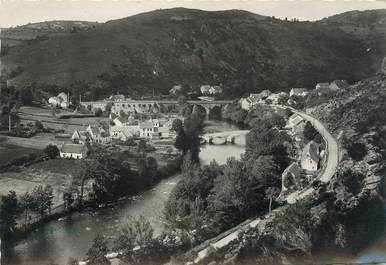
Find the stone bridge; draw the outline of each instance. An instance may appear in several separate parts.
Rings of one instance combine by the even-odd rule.
[[[89,101],[81,102],[81,104],[87,108],[94,110],[99,108],[104,112],[108,104],[112,104],[112,111],[116,114],[120,112],[121,110],[125,112],[134,112],[135,109],[138,112],[149,112],[153,107],[168,106],[176,106],[179,102],[176,100],[155,100],[152,99],[148,100],[129,100],[115,101],[109,100],[93,101]],[[231,100],[215,100],[211,101],[199,100],[187,100],[187,103],[191,105],[196,105],[200,106],[206,110],[207,117],[213,109],[218,108],[222,109],[227,107],[227,106],[235,101]]]
[[[202,138],[205,142],[205,143],[218,144],[233,143],[231,144],[237,143],[235,144],[245,145],[245,141],[239,140],[239,136],[243,136],[247,134],[248,134],[249,130],[239,130],[237,131],[230,131],[215,133],[208,133],[203,135]],[[212,140],[216,139],[219,141],[214,141]]]

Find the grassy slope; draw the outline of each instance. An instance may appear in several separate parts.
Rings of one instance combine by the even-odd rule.
[[[371,56],[366,52],[366,44],[350,34],[345,34],[339,27],[327,25],[323,23],[299,22],[288,22],[268,19],[248,12],[234,10],[230,11],[212,12],[184,9],[170,9],[146,13],[97,25],[93,28],[73,34],[55,35],[46,40],[20,45],[11,49],[7,55],[3,57],[3,64],[8,70],[20,65],[24,69],[23,73],[11,81],[17,86],[23,86],[33,81],[50,84],[55,83],[65,87],[79,79],[94,83],[98,75],[110,71],[113,64],[128,64],[138,68],[143,76],[117,85],[123,87],[138,85],[148,92],[152,87],[161,92],[167,92],[174,83],[182,83],[194,88],[205,83],[218,84],[222,83],[230,94],[237,96],[246,92],[267,89],[275,90],[286,89],[292,86],[314,86],[316,82],[338,79],[358,80],[374,73]],[[155,70],[160,78],[153,79],[151,70]],[[137,56],[140,61],[133,61],[133,56]]]

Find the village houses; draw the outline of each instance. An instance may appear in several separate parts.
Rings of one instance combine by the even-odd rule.
[[[131,137],[137,137],[153,139],[162,138],[167,138],[174,137],[174,133],[171,132],[172,128],[172,123],[173,119],[152,119],[144,121],[138,121],[131,117],[127,118],[122,117],[118,117],[113,120],[113,124],[110,128],[110,134],[113,139],[118,139],[124,141]]]
[[[111,143],[111,139],[109,131],[108,131],[104,129],[100,126],[93,126],[89,125],[84,131],[75,130],[71,138],[74,143],[82,144],[91,143],[106,144]]]
[[[285,128],[290,129],[291,134],[295,136],[295,140],[297,141],[301,141],[302,139],[301,134],[302,134],[306,123],[303,117],[298,114],[295,113],[289,117]]]

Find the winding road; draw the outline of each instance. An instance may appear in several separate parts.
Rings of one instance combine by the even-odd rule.
[[[267,219],[271,218],[276,214],[281,211],[282,207],[281,207],[274,210],[270,213],[252,220],[248,220],[234,228],[221,234],[214,239],[209,240],[205,243],[193,249],[197,252],[197,256],[193,263],[198,263],[208,255],[212,249],[220,249],[227,245],[234,240],[238,238],[240,232],[246,229],[264,225]],[[324,125],[317,119],[303,112],[290,108],[295,113],[301,116],[306,120],[311,122],[314,127],[322,136],[326,143],[326,147],[327,161],[323,171],[318,178],[323,182],[329,182],[335,173],[339,162],[339,147],[337,142],[333,136],[328,131]],[[304,190],[289,194],[286,199],[289,204],[292,204],[313,193],[314,189],[311,187]],[[280,105],[276,105],[273,107],[284,108],[289,108]]]
[[[322,173],[318,178],[323,182],[329,182],[335,173],[338,166],[339,160],[339,147],[337,142],[335,138],[330,134],[326,128],[320,121],[306,113],[298,111],[294,109],[290,109],[295,113],[301,116],[306,120],[310,122],[314,127],[321,135],[326,143],[326,147],[327,161],[324,169]],[[301,199],[312,193],[314,190],[313,188],[309,188],[304,190],[293,193],[287,196],[287,202],[292,204]],[[282,106],[276,106],[282,108]]]

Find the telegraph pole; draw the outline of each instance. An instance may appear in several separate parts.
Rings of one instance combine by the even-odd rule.
[[[11,111],[9,114],[9,132],[11,132]],[[1,264],[0,263],[0,265],[1,265]]]

